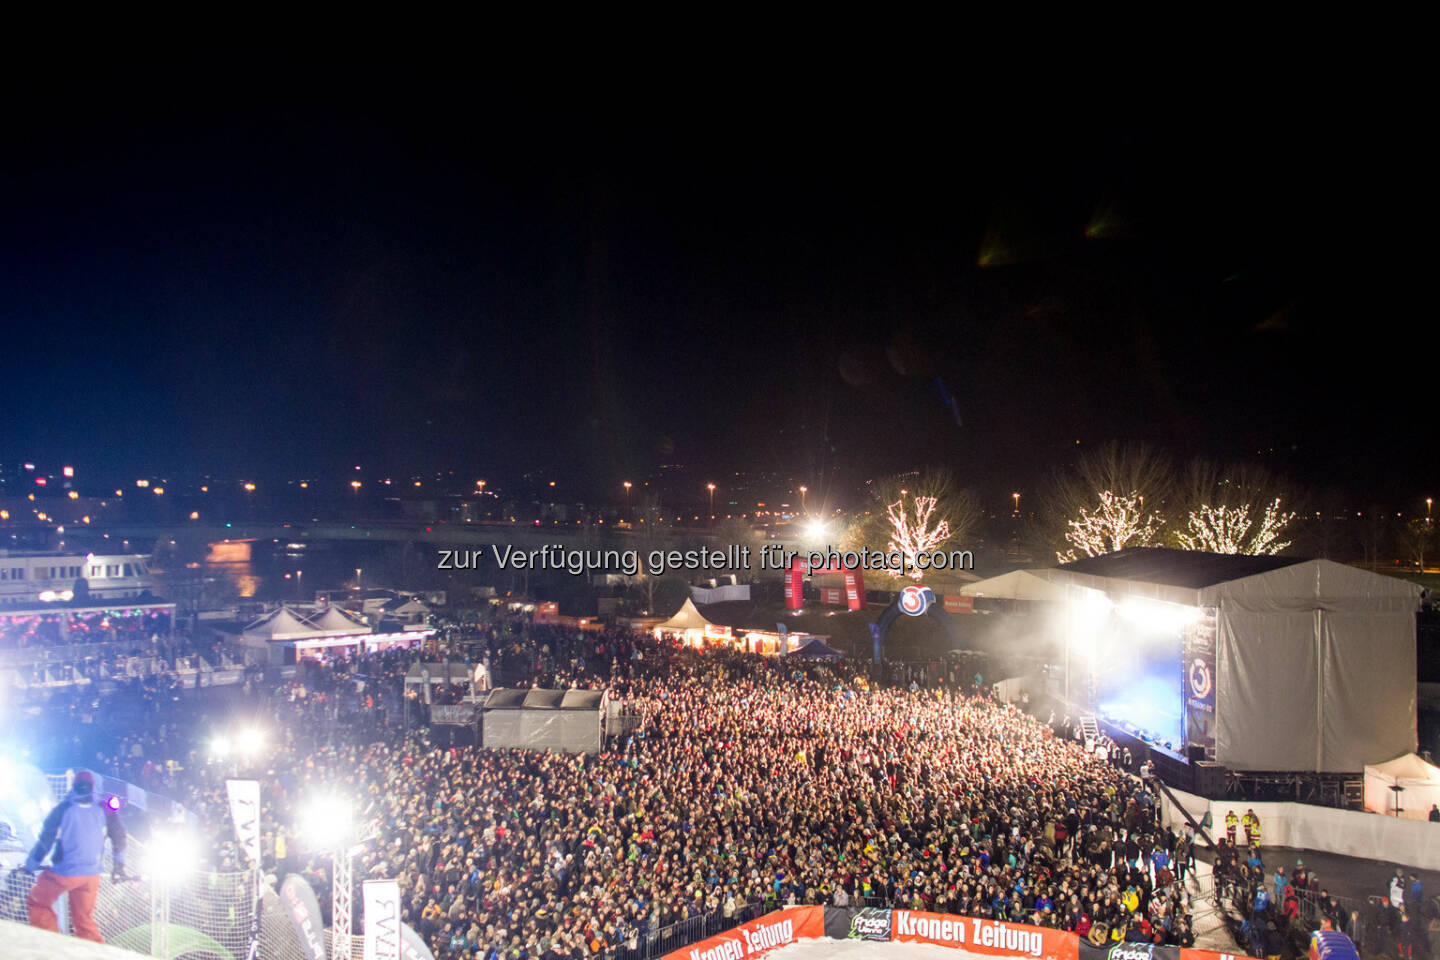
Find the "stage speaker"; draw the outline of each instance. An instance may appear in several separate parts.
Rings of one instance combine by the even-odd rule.
[[[1210,799],[1222,799],[1225,795],[1227,771],[1223,764],[1213,761],[1201,760],[1194,763],[1195,791],[1198,795]]]
[[[1205,761],[1206,757],[1205,748],[1200,745],[1191,745],[1186,747],[1186,755],[1187,761],[1193,764]]]

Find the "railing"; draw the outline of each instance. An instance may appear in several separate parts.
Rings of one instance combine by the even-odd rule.
[[[692,917],[686,918],[661,928],[641,933],[638,928],[630,928],[619,943],[602,950],[598,955],[609,960],[651,960],[732,928],[778,908],[779,904],[772,900],[753,900],[737,905],[731,917],[726,917],[723,907]]]

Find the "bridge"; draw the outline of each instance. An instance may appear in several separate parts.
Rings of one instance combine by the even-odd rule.
[[[69,528],[70,535],[87,540],[107,534],[112,542],[117,539],[141,542],[184,537],[188,539],[202,538],[207,542],[232,540],[406,542],[435,544],[447,547],[487,547],[494,544],[525,550],[559,542],[592,548],[651,550],[706,545],[722,546],[719,533],[709,528],[658,526],[653,529],[628,529],[615,525],[593,525],[491,521],[457,523],[409,521],[325,522],[240,521],[222,524],[207,524],[195,522],[93,524],[82,529]],[[795,540],[774,539],[766,541],[794,551],[801,548]]]

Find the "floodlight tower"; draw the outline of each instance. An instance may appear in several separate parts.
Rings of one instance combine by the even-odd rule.
[[[168,828],[153,834],[147,850],[149,871],[151,876],[151,952],[153,957],[169,960],[171,955],[169,940],[172,887],[194,869],[198,861],[198,848],[194,837],[179,828]]]
[[[336,797],[327,797],[314,801],[304,822],[306,835],[317,851],[329,851],[332,856],[332,940],[330,960],[352,960],[353,876],[353,854],[375,835],[369,824],[356,824],[350,802]]]

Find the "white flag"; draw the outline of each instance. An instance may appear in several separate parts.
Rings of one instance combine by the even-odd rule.
[[[227,780],[226,784],[232,817],[239,845],[252,866],[259,867],[261,863],[260,808],[259,782],[254,780]]]
[[[401,912],[400,895],[397,880],[386,880],[364,881],[363,886],[364,960],[400,960],[401,948]]]

